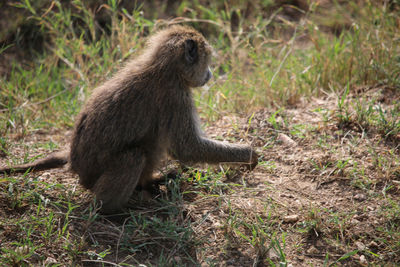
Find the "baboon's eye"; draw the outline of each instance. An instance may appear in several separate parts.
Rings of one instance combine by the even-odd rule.
[[[191,39],[185,41],[185,58],[188,63],[192,64],[196,62],[198,57],[198,52],[197,45],[195,41]]]

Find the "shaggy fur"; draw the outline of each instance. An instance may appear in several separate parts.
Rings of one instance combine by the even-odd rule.
[[[139,185],[146,189],[152,181],[153,170],[166,152],[185,164],[198,162],[215,163],[247,163],[252,170],[257,164],[257,155],[250,146],[232,145],[207,139],[199,127],[197,115],[190,88],[204,85],[212,77],[209,67],[211,55],[211,48],[203,36],[192,28],[180,26],[174,26],[158,32],[149,39],[146,48],[141,55],[130,61],[107,82],[95,89],[77,119],[68,157],[61,158],[65,161],[59,161],[49,158],[61,165],[68,161],[72,170],[79,175],[81,184],[95,193],[97,200],[101,200],[103,212],[114,213],[125,207],[135,188]],[[38,169],[34,162],[28,166],[34,169]],[[15,166],[19,170],[21,166]]]

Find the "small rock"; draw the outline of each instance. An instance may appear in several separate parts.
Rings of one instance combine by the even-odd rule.
[[[319,253],[319,250],[313,246],[312,246],[307,250],[307,254],[311,254],[314,255]]]
[[[375,208],[371,206],[367,206],[367,209],[370,211],[374,211],[375,209]]]
[[[288,215],[283,218],[283,221],[287,223],[294,223],[298,221],[299,219],[299,215],[295,214],[293,215]]]
[[[304,261],[305,259],[304,255],[298,255],[297,258],[299,261]]]
[[[356,194],[354,197],[355,200],[362,201],[366,200],[366,196],[365,195],[360,193],[361,194]]]
[[[364,255],[360,255],[359,260],[360,260],[360,264],[365,265],[369,264],[368,263]]]
[[[51,177],[51,173],[49,172],[45,172],[41,174],[38,178],[43,179],[47,179]]]
[[[214,227],[217,228],[222,228],[223,227],[223,223],[222,225],[219,221],[215,221],[217,222],[214,222]]]
[[[368,245],[369,248],[378,248],[378,244],[374,241],[371,241]]]
[[[46,266],[55,264],[57,263],[56,259],[55,259],[51,257],[47,257],[45,261],[44,260],[44,265]]]
[[[352,219],[351,219],[350,223],[353,225],[357,225],[361,222],[354,218]]]
[[[362,242],[358,241],[354,243],[356,244],[354,245],[356,245],[358,250],[362,251],[366,249],[365,243],[364,245]]]
[[[295,146],[298,144],[295,141],[285,134],[281,133],[279,133],[277,139],[281,141],[284,145],[289,146]]]
[[[26,246],[21,246],[16,248],[15,251],[16,253],[20,255],[24,255],[29,253],[29,247],[25,245]]]

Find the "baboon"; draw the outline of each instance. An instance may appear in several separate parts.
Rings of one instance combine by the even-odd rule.
[[[192,96],[191,88],[202,86],[208,82],[212,75],[209,67],[212,49],[203,36],[192,28],[184,26],[173,26],[156,33],[148,39],[147,46],[139,56],[131,60],[110,79],[95,89],[77,118],[69,151],[53,153],[46,158],[29,164],[0,169],[0,172],[25,171],[29,168],[39,170],[61,166],[69,162],[71,169],[79,175],[80,183],[86,188],[91,190],[102,204],[102,211],[107,214],[119,211],[127,205],[129,199],[137,186],[146,189],[153,182],[152,174],[161,157],[167,153],[184,164],[201,162],[208,163],[241,163],[252,169],[257,165],[259,155],[249,146],[235,145],[207,139],[200,128],[199,121]]]

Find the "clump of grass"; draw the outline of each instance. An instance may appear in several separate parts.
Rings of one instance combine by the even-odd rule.
[[[347,86],[345,90],[338,98],[336,111],[334,115],[334,118],[337,122],[338,127],[342,129],[352,129],[363,133],[378,134],[386,141],[394,141],[398,140],[400,131],[400,114],[399,103],[396,102],[392,105],[382,107],[382,103],[375,98],[369,99],[355,95],[349,96],[349,90]]]

